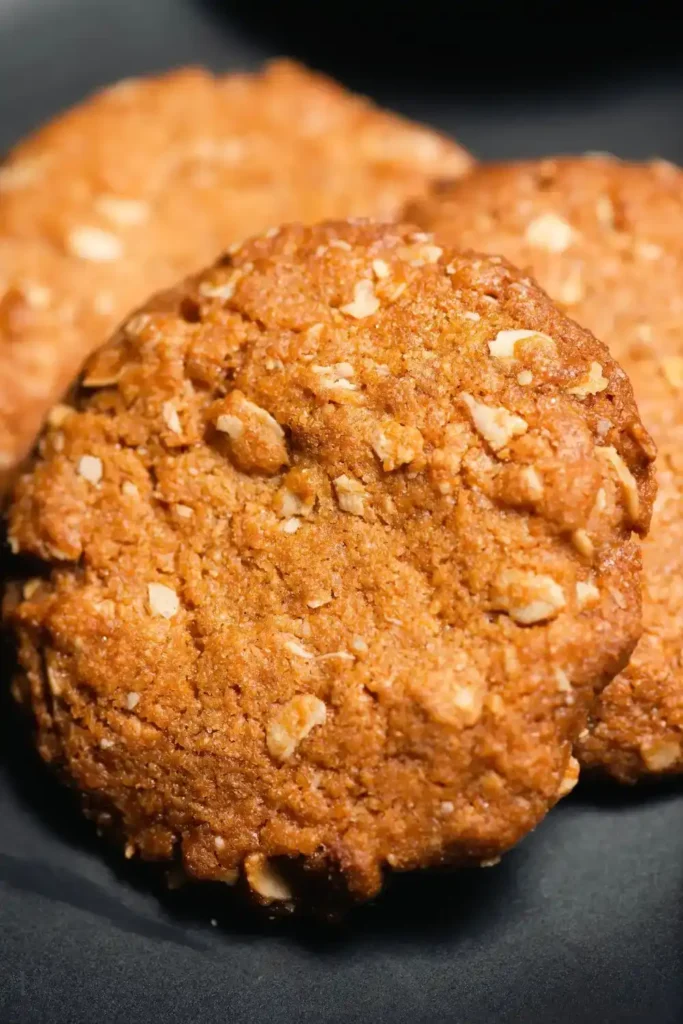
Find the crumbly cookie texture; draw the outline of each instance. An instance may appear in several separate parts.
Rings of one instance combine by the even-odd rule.
[[[121,82],[76,108],[20,144],[0,170],[0,490],[7,488],[13,469],[29,448],[47,411],[78,372],[86,356],[105,339],[128,312],[154,292],[207,264],[228,244],[288,220],[315,221],[325,217],[392,216],[409,195],[421,193],[435,173],[460,174],[470,165],[470,157],[455,143],[383,110],[293,63],[276,62],[260,73],[215,77],[203,70],[184,70],[155,79]]]
[[[477,170],[463,187],[445,186],[428,201],[413,206],[410,213],[426,226],[440,229],[448,239],[502,253],[522,266],[530,266],[542,285],[566,311],[604,340],[632,378],[641,414],[658,447],[658,492],[652,533],[644,545],[644,634],[627,670],[606,687],[577,749],[583,765],[608,772],[622,781],[633,781],[643,775],[683,771],[683,658],[681,640],[683,617],[683,268],[683,172],[664,162],[636,165],[601,157],[496,166]]]
[[[21,640],[17,697],[34,706],[40,751],[80,788],[100,826],[117,828],[130,850],[148,858],[179,857],[191,877],[242,881],[265,903],[307,902],[311,884],[360,900],[378,892],[385,869],[491,860],[520,839],[576,780],[570,749],[597,689],[623,667],[639,635],[639,555],[631,531],[646,529],[653,494],[649,448],[626,377],[599,341],[558,312],[535,285],[502,261],[454,251],[409,228],[344,222],[286,228],[251,241],[137,313],[87,366],[73,408],[61,410],[42,438],[38,460],[17,486],[8,529],[13,550],[43,561],[8,612]],[[597,361],[608,387],[582,396],[575,391]],[[512,336],[512,351],[491,354]],[[518,381],[525,370],[533,375],[533,387]]]

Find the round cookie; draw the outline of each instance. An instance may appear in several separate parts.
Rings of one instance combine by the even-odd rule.
[[[315,221],[325,217],[393,216],[408,196],[420,193],[443,166],[456,176],[472,162],[460,147],[429,129],[412,124],[291,63],[278,61],[259,73],[218,77],[194,68],[153,79],[121,82],[67,113],[18,146],[0,170],[0,491],[7,488],[13,469],[31,446],[46,413],[78,372],[86,356],[105,339],[128,312],[155,291],[206,265],[228,244],[288,220]]]
[[[658,446],[658,494],[652,532],[644,544],[644,632],[628,668],[605,689],[576,751],[583,764],[630,782],[645,774],[683,771],[683,656],[680,638],[683,624],[683,172],[661,161],[639,165],[622,163],[614,159],[594,156],[478,168],[463,186],[443,184],[426,202],[411,205],[409,214],[425,227],[438,230],[451,242],[501,253],[522,266],[528,266],[558,304],[603,339],[631,377],[642,418]]]
[[[19,634],[23,670],[15,692],[34,708],[40,752],[79,787],[100,827],[118,830],[132,856],[181,860],[190,877],[245,882],[265,902],[323,899],[334,889],[356,900],[377,894],[385,869],[489,861],[517,842],[577,779],[571,748],[597,689],[624,666],[640,631],[640,565],[632,530],[647,528],[653,491],[648,439],[640,423],[628,379],[598,340],[559,313],[535,285],[502,261],[445,248],[410,227],[341,222],[287,227],[247,242],[204,273],[151,300],[87,366],[73,407],[55,409],[34,466],[17,485],[8,532],[13,549],[44,563],[8,614]],[[598,366],[605,389],[592,389]]]

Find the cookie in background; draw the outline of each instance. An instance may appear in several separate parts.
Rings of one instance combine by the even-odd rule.
[[[78,372],[84,359],[139,302],[214,259],[229,244],[286,221],[358,216],[393,217],[408,197],[422,192],[436,173],[461,174],[472,161],[456,143],[386,111],[291,62],[278,61],[258,73],[215,76],[201,69],[186,69],[157,78],[121,81],[44,127],[16,148],[0,171],[0,491],[7,488],[17,463],[27,453],[47,412]]]
[[[605,156],[479,166],[463,185],[443,183],[428,199],[408,205],[407,216],[446,240],[502,254],[528,270],[569,315],[601,337],[630,376],[642,418],[657,445],[658,494],[650,536],[644,541],[644,632],[627,670],[606,688],[576,749],[584,766],[606,772],[623,781],[683,770],[683,494],[683,183],[683,172],[663,160],[634,165]],[[597,374],[591,391],[598,395],[605,384]],[[604,428],[611,431],[612,417],[607,415]],[[593,558],[588,536],[586,558]]]

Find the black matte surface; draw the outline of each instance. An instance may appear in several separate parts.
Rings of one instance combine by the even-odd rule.
[[[509,1024],[679,1024],[683,1019],[683,786],[672,784],[636,792],[584,786],[497,868],[455,876],[435,875],[399,879],[378,905],[363,909],[337,930],[248,919],[212,888],[164,894],[153,870],[136,868],[103,850],[68,798],[37,765],[7,700],[0,700],[0,1024],[200,1024],[356,1024]],[[660,154],[683,162],[683,71],[675,49],[677,26],[644,15],[646,4],[615,33],[611,20],[588,19],[592,45],[555,61],[549,39],[566,38],[567,26],[547,16],[540,28],[526,3],[527,22],[496,21],[496,3],[472,20],[456,16],[471,5],[419,3],[394,19],[369,3],[334,18],[335,32],[323,33],[321,3],[311,16],[297,3],[215,4],[176,0],[0,0],[0,149],[92,88],[114,78],[197,60],[225,69],[252,64],[278,51],[297,52],[395,107],[452,131],[484,158],[596,149],[636,157]]]

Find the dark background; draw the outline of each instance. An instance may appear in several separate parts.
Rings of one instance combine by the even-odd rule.
[[[434,874],[398,879],[377,905],[361,909],[339,928],[257,920],[234,905],[225,891],[208,887],[165,894],[155,870],[132,866],[101,847],[67,795],[42,771],[3,692],[0,702],[0,1024],[214,1024],[324,1024],[328,1023],[423,1024],[679,1024],[683,1019],[683,789],[678,782],[628,791],[585,784],[497,868],[455,875]],[[285,53],[300,57],[385,104],[451,132],[483,159],[598,150],[638,159],[658,155],[683,162],[683,73],[678,24],[658,4],[562,4],[437,2],[320,4],[154,0],[0,0],[0,150],[95,87],[118,78],[196,61],[223,70],[254,66],[268,56]],[[2,654],[3,676],[9,675],[9,655]]]

